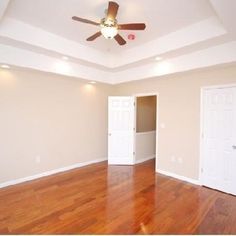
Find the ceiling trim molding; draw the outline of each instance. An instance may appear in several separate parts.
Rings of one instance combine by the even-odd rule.
[[[236,62],[236,40],[231,42],[194,52],[160,62],[152,63],[138,67],[129,69],[119,72],[107,72],[78,64],[61,60],[22,49],[11,47],[13,46],[0,45],[0,63],[6,63],[14,66],[33,69],[46,72],[49,72],[62,75],[76,77],[81,79],[92,80],[110,84],[116,84],[131,81],[145,79],[153,77],[159,77],[165,75],[197,69]]]
[[[152,41],[144,44],[138,47],[132,48],[121,53],[115,57],[115,61],[113,67],[120,67],[129,64],[137,62],[137,61],[162,55],[175,50],[180,49],[187,46],[194,45],[213,38],[221,36],[226,34],[227,32],[217,18],[213,17],[189,26],[177,31]],[[122,60],[118,59],[122,56]]]
[[[146,65],[126,70],[119,72],[113,74],[112,82],[115,84],[122,83],[130,81],[139,80],[166,75],[203,68],[219,65],[227,64],[236,62],[236,40],[231,42],[227,43],[201,50],[191,53],[160,62],[156,62]]]
[[[142,61],[142,63],[148,62],[149,59],[159,55],[167,54],[174,51],[183,49],[183,48],[192,46],[193,47],[205,41],[213,39],[227,34],[227,32],[219,21],[213,17],[187,27],[137,47],[128,50],[121,53],[113,54],[93,49],[70,40],[65,39],[61,37],[24,23],[10,18],[5,18],[0,27],[0,37],[14,41],[22,44],[23,49],[28,44],[33,50],[33,46],[37,52],[40,48],[43,54],[47,51],[53,54],[65,55],[80,63],[85,63],[89,66],[101,69],[101,67],[109,72],[114,69],[118,70],[125,66],[135,66],[135,63]]]
[[[12,18],[7,17],[5,13],[10,1],[8,0],[0,0],[0,63],[6,63],[10,65],[69,76],[90,80],[113,84],[155,77],[191,70],[199,69],[222,64],[226,64],[236,62],[236,30],[234,22],[235,16],[236,4],[235,0],[216,0],[209,0],[216,14],[211,17],[138,46],[115,53],[95,49],[46,31],[42,29]],[[162,61],[158,62],[153,59],[157,56],[162,57]],[[63,61],[61,56],[67,56],[69,60]]]
[[[111,73],[75,63],[70,62],[62,60],[52,57],[40,54],[33,52],[27,50],[5,45],[0,45],[0,63],[8,64],[14,66],[25,68],[33,69],[46,72],[49,72],[62,75],[76,77],[82,79],[100,81],[98,82],[110,83]]]
[[[100,65],[105,67],[109,66],[110,61],[108,57],[107,53],[88,47],[67,39],[61,37],[41,29],[19,21],[11,18],[5,17],[3,22],[1,23],[0,30],[0,36],[11,39],[28,44],[29,45],[34,46],[48,50],[53,52],[53,51],[73,58],[77,58],[82,60]]]

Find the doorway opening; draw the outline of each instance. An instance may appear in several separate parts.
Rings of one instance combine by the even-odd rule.
[[[109,96],[108,103],[108,165],[134,165],[151,159],[155,159],[154,161],[157,171],[158,143],[158,94],[140,94],[142,95],[124,96]]]
[[[155,94],[150,94],[146,95],[136,95],[136,129],[135,138],[135,164],[141,163],[145,161],[153,159],[155,164],[155,160],[157,152],[157,110],[158,96]]]

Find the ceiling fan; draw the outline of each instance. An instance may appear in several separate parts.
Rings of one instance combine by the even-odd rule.
[[[101,36],[102,34],[105,38],[110,39],[115,39],[119,45],[123,45],[127,43],[126,42],[124,38],[117,32],[120,30],[144,30],[147,26],[143,23],[136,23],[122,24],[118,24],[116,18],[119,6],[116,2],[110,1],[109,1],[108,5],[108,9],[107,9],[105,18],[101,19],[100,23],[85,19],[75,16],[72,17],[73,20],[81,22],[98,26],[100,26],[100,31],[97,32],[93,35],[86,39],[88,41],[92,41]]]

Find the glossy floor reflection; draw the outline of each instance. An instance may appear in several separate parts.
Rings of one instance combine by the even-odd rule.
[[[49,234],[127,234],[205,234],[236,234],[236,197],[202,187],[193,185],[154,173],[154,161],[149,161],[135,166],[107,166],[106,162],[89,166],[11,187],[0,190],[0,233]]]

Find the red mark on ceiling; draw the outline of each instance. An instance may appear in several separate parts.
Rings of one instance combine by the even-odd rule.
[[[134,40],[135,39],[135,35],[133,34],[129,34],[128,37],[129,40]]]

